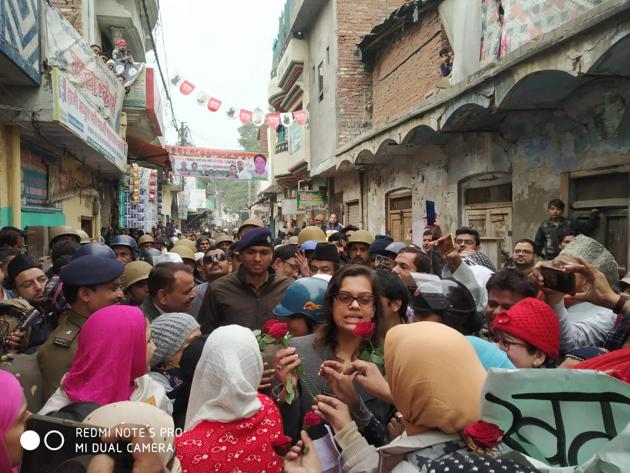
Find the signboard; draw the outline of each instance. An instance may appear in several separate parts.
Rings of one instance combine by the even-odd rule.
[[[158,85],[155,80],[155,70],[152,68],[144,68],[135,80],[131,85],[124,99],[123,106],[125,110],[132,109],[146,111],[154,133],[158,136],[163,135],[163,108],[161,96]]]
[[[47,167],[43,159],[33,154],[30,149],[22,146],[21,153],[22,187],[21,200],[23,206],[36,206],[41,207],[48,205],[48,172]]]
[[[297,123],[293,123],[289,128],[289,152],[292,154],[301,149],[302,145],[302,126],[298,125]]]
[[[312,210],[316,211],[321,210],[327,210],[327,198],[318,191],[297,191],[297,211],[307,211]]]
[[[482,392],[482,420],[497,425],[503,432],[503,445],[551,466],[566,467],[580,465],[586,462],[608,445],[610,441],[622,432],[630,422],[630,390],[627,384],[603,373],[586,370],[560,369],[523,369],[519,370],[490,370]],[[630,463],[625,468],[613,471],[629,471]]]
[[[266,154],[260,153],[179,146],[165,146],[170,154],[171,165],[176,175],[191,177],[205,177],[221,179],[248,180],[268,180],[268,158]]]
[[[126,143],[109,124],[76,88],[66,74],[55,67],[52,71],[53,105],[53,119],[64,125],[91,146],[100,152],[112,163],[120,169],[124,170],[127,152]]]
[[[297,199],[283,199],[282,202],[282,214],[285,215],[293,215],[297,214]]]
[[[45,3],[46,7],[45,21],[46,25],[46,53],[48,65],[59,69],[65,72],[68,81],[83,94],[83,98],[97,114],[107,122],[110,127],[117,130],[120,124],[120,116],[124,95],[124,89],[114,74],[92,50],[76,29],[64,18],[60,10]]]

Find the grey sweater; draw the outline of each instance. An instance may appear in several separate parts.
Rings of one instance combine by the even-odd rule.
[[[319,377],[318,373],[321,365],[325,360],[335,360],[335,355],[329,347],[314,347],[314,340],[315,336],[311,334],[303,337],[292,338],[289,345],[295,347],[304,369],[304,375],[317,392],[312,394],[331,394],[332,390],[323,377]],[[279,406],[283,421],[285,434],[291,436],[296,442],[300,437],[299,433],[302,427],[302,420],[305,414],[312,409],[313,401],[311,396],[301,380],[299,379],[295,398],[291,405],[279,401]],[[370,424],[373,428],[375,421],[386,425],[392,407],[386,402],[376,398],[368,393],[359,385],[355,383],[355,388],[360,398],[360,403],[351,413],[360,431],[364,430]],[[320,425],[308,430],[313,439],[322,437],[326,432],[324,426]],[[282,386],[276,377],[271,391],[277,396],[281,391]]]

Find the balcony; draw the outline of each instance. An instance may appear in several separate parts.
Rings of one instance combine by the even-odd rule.
[[[504,14],[500,16],[495,0],[482,0],[481,11],[481,54],[480,67],[485,66],[503,57],[528,43],[536,40],[542,35],[553,31],[606,2],[602,0],[558,1],[536,0],[528,0],[521,2],[503,2]]]
[[[278,80],[277,84],[279,88],[288,93],[301,75],[308,60],[308,43],[304,40],[292,38],[289,42],[275,70]]]
[[[18,86],[39,85],[41,81],[41,75],[39,66],[40,60],[40,2],[24,2],[17,0],[2,0],[0,7],[0,84],[7,86]]]
[[[308,166],[309,157],[306,140],[308,131],[305,127],[294,124],[282,133],[275,136],[273,140],[273,148],[276,152],[273,156],[273,173],[275,178],[281,178],[292,177],[295,170],[299,168],[303,164],[308,170]]]
[[[163,107],[156,71],[152,68],[145,68],[131,86],[123,102],[123,110],[127,115],[127,135],[148,143],[152,142],[162,135],[164,130],[163,121]]]
[[[95,5],[97,22],[99,27],[113,42],[120,37],[125,38],[136,62],[146,62],[145,55],[150,43],[149,35],[157,20],[158,12],[156,0],[145,0],[151,29],[146,19],[143,0],[99,0]]]
[[[280,106],[287,93],[278,86],[279,79],[275,69],[273,70],[268,86],[268,100],[269,104],[277,110],[281,110]]]

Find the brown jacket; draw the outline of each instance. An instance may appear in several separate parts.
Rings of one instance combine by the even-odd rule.
[[[233,324],[240,325],[252,329],[260,329],[266,320],[273,318],[272,310],[280,301],[285,290],[294,280],[284,276],[276,274],[270,271],[268,280],[257,292],[253,286],[247,282],[242,269],[237,273],[230,273],[216,280],[209,285],[199,312],[198,319],[203,334],[208,334],[218,327]]]

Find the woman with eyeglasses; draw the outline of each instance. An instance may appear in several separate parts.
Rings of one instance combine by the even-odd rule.
[[[560,341],[560,327],[558,318],[552,308],[545,303],[533,298],[525,298],[515,304],[508,310],[498,314],[492,322],[492,330],[497,346],[505,352],[512,363],[518,368],[555,367],[555,360],[559,357]]]
[[[314,396],[324,393],[333,394],[351,406],[352,415],[362,433],[371,440],[371,444],[380,445],[386,442],[385,426],[392,411],[390,404],[369,394],[360,385],[355,389],[351,377],[341,374],[342,366],[348,366],[360,357],[363,351],[383,345],[383,311],[380,285],[375,272],[370,268],[359,265],[348,265],[339,270],[330,281],[324,300],[324,322],[312,335],[290,339],[289,348],[278,351],[275,364],[276,382],[272,389],[273,394],[277,396],[286,434],[298,440],[304,415],[312,410]],[[326,449],[327,431],[320,425],[309,429],[310,435]],[[355,329],[363,322],[371,322],[375,324],[372,334],[365,337],[356,336]],[[289,382],[296,396],[290,404],[287,400],[287,386]],[[328,363],[338,364],[338,370],[333,369]],[[303,369],[303,374],[297,375]]]

